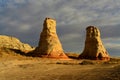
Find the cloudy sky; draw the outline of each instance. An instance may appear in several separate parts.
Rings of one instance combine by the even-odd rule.
[[[92,25],[97,26],[101,31],[101,37],[105,47],[112,56],[120,56],[120,0],[1,0],[0,3],[0,35],[6,35],[13,36],[19,38],[22,42],[27,43],[33,46],[37,46],[39,38],[39,36],[43,26],[43,22],[45,18],[46,17],[50,17],[56,19],[57,23],[57,31],[58,35],[63,47],[66,52],[76,52],[80,53],[83,51],[85,38],[86,31],[85,30],[87,26]]]

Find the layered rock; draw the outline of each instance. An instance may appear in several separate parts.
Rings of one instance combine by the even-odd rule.
[[[4,35],[0,35],[0,48],[4,48],[11,49],[19,50],[23,52],[28,52],[33,50],[35,48],[33,48],[28,44],[23,43],[18,39],[14,37]]]
[[[35,50],[34,52],[34,56],[46,57],[51,58],[68,58],[65,54],[63,50],[62,46],[57,35],[56,30],[56,21],[55,20],[50,18],[47,18],[44,20],[43,29],[40,35],[39,45],[38,46]]]
[[[83,54],[80,54],[79,58],[84,59],[94,59],[105,60],[109,60],[110,59],[109,55],[104,46],[102,42],[100,37],[100,33],[99,29],[93,26],[90,26],[86,28],[86,34],[85,47],[83,52],[81,53]]]

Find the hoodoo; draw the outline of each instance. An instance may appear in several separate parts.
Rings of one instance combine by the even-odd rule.
[[[50,58],[65,58],[63,59],[68,58],[65,54],[63,50],[62,46],[56,32],[56,21],[54,19],[50,18],[46,18],[44,21],[43,25],[43,29],[40,35],[40,38],[38,46],[35,50],[34,53],[35,56],[45,57]]]
[[[82,54],[79,55],[79,59],[88,59],[103,60],[109,60],[110,58],[108,53],[104,47],[104,46],[101,40],[100,36],[100,32],[98,28],[93,26],[90,26],[86,28],[86,34],[85,47],[82,53]]]

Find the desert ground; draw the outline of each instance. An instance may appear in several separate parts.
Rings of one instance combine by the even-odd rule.
[[[92,60],[79,60],[75,59],[65,60],[51,59],[41,58],[23,57],[18,57],[20,58],[14,57],[8,57],[4,58],[0,58],[0,80],[120,80],[120,58],[113,58],[109,61],[104,61],[96,60],[98,61]]]

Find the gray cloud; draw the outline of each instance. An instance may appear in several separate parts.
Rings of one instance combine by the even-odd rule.
[[[101,31],[101,36],[105,45],[107,45],[106,48],[112,53],[116,53],[120,52],[120,50],[117,49],[117,46],[119,46],[119,42],[118,45],[114,44],[115,43],[116,39],[120,38],[119,25],[120,25],[119,20],[120,22],[120,9],[119,4],[120,6],[120,0],[22,0],[24,2],[19,2],[20,0],[17,0],[17,4],[19,4],[19,6],[15,5],[11,4],[12,5],[14,5],[12,7],[2,8],[1,6],[0,13],[0,19],[1,17],[0,24],[0,34],[12,35],[13,36],[17,37],[24,42],[28,43],[34,46],[37,46],[40,32],[41,32],[43,26],[43,22],[45,17],[51,17],[56,19],[57,21],[57,32],[60,39],[63,44],[64,49],[65,51],[82,52],[82,51],[84,47],[85,33],[85,28],[90,25],[94,25],[99,27]],[[111,45],[109,45],[107,44],[113,44],[114,48],[111,49]],[[22,5],[24,3],[24,6],[20,6],[20,5]],[[119,39],[118,42],[120,41]]]

